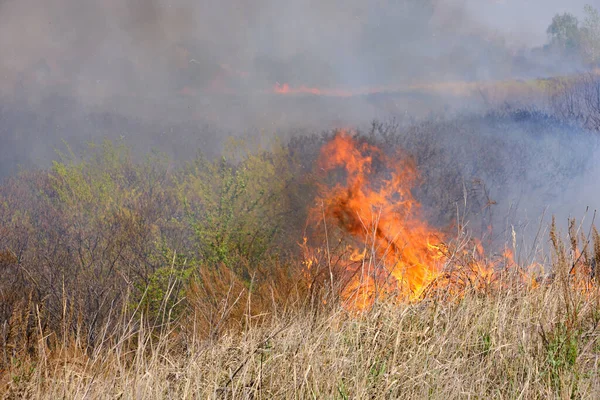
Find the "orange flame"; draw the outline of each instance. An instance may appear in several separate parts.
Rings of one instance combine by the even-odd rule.
[[[303,85],[298,87],[291,87],[289,84],[285,83],[284,84],[276,83],[272,91],[277,94],[308,94],[321,96],[344,97],[349,97],[354,95],[353,91],[349,91],[338,89],[321,89],[314,87],[308,87]]]
[[[365,87],[352,89],[332,88],[323,88],[311,87],[303,85],[295,87],[293,87],[286,83],[281,84],[277,82],[272,89],[273,93],[281,95],[297,95],[308,94],[317,96],[338,97],[348,97],[366,95],[398,91],[402,89],[398,87]]]
[[[324,88],[304,85],[294,86],[287,83],[282,83],[276,82],[271,89],[271,93],[282,95],[309,95],[333,97],[348,97],[390,93],[409,92],[417,91],[425,93],[454,95],[455,96],[467,96],[478,92],[483,88],[493,88],[495,84],[499,84],[499,82],[457,82],[439,82],[404,84],[397,84],[373,86],[349,87],[330,87]]]
[[[367,144],[359,145],[343,131],[323,148],[320,159],[320,167],[327,171],[340,167],[346,170],[346,184],[338,184],[333,189],[329,189],[322,199],[326,217],[333,220],[346,232],[368,244],[379,261],[368,274],[356,274],[356,279],[348,287],[348,293],[360,288],[367,297],[372,297],[382,290],[389,291],[397,291],[412,298],[419,297],[424,289],[439,276],[442,268],[439,251],[435,244],[440,243],[441,233],[427,224],[420,216],[420,207],[410,191],[418,176],[414,162],[408,157],[402,157],[393,163],[377,148]],[[392,167],[388,177],[377,184],[371,177],[374,172],[376,161]]]
[[[411,192],[419,177],[414,160],[405,154],[399,154],[392,159],[377,147],[354,140],[343,130],[322,148],[318,166],[329,175],[338,177],[338,183],[321,187],[318,204],[311,212],[311,220],[316,221],[333,222],[342,232],[360,242],[341,263],[348,280],[342,291],[342,298],[355,309],[366,309],[379,297],[392,295],[400,299],[413,300],[421,298],[428,288],[444,287],[448,288],[469,286],[479,289],[487,287],[498,279],[497,267],[516,268],[511,251],[507,249],[500,258],[494,261],[486,260],[481,243],[473,240],[459,248],[451,249],[446,245],[445,235],[441,231],[427,223],[422,214],[420,205]]]

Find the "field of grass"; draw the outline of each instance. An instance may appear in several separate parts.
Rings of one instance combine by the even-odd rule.
[[[432,120],[408,127],[374,123],[370,132],[314,134],[266,147],[233,139],[221,157],[212,159],[202,154],[182,165],[154,153],[140,161],[124,144],[105,142],[78,156],[68,150],[47,170],[25,170],[0,184],[0,397],[5,398],[253,398],[597,398],[600,394],[599,356],[600,292],[597,269],[600,262],[600,234],[570,219],[564,233],[563,222],[553,223],[532,256],[525,256],[514,230],[492,237],[497,219],[490,210],[516,182],[545,183],[529,193],[549,198],[588,167],[584,153],[593,151],[591,132],[540,113],[523,110],[450,120]],[[493,199],[486,184],[496,188]]]
[[[379,303],[367,312],[356,314],[337,306],[317,309],[308,305],[274,312],[260,322],[253,322],[255,315],[244,315],[238,332],[221,335],[211,340],[198,340],[192,332],[181,332],[175,324],[161,326],[159,333],[135,329],[126,317],[91,353],[81,349],[80,338],[75,337],[52,349],[45,348],[45,337],[35,336],[40,357],[19,359],[2,377],[2,391],[5,398],[316,398],[429,398],[438,399],[473,398],[598,398],[600,391],[598,360],[599,350],[600,294],[596,288],[584,293],[570,289],[566,282],[556,281],[536,289],[517,287],[490,293],[467,292],[461,298],[440,296],[413,304]]]

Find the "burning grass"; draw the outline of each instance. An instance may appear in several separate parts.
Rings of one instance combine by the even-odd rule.
[[[319,167],[327,177],[320,185],[319,196],[310,214],[315,230],[323,232],[327,243],[327,260],[317,258],[318,250],[311,249],[306,240],[303,245],[308,274],[319,273],[317,266],[324,261],[329,271],[335,270],[345,283],[341,293],[342,300],[352,309],[363,310],[373,305],[377,298],[394,298],[401,302],[421,300],[430,291],[445,290],[460,295],[469,289],[481,290],[498,289],[506,286],[505,275],[509,274],[524,285],[536,285],[543,275],[543,267],[535,262],[519,266],[515,263],[512,250],[506,246],[499,255],[493,255],[489,248],[486,252],[480,240],[470,237],[460,222],[455,222],[459,237],[453,238],[449,231],[433,227],[422,215],[421,206],[411,192],[420,178],[414,160],[410,156],[400,153],[390,157],[379,148],[366,142],[360,143],[345,131],[341,131],[320,150]],[[584,247],[580,251],[574,226],[575,222],[570,221],[571,250],[577,257],[569,271],[574,284],[582,288],[590,286],[592,260],[589,236],[581,238]],[[329,235],[337,237],[338,243],[346,243],[345,249],[338,250],[333,265],[329,247]],[[555,249],[562,246],[556,235],[556,228],[553,222],[552,238]],[[316,235],[322,243],[323,235]],[[330,281],[334,279],[330,271]]]
[[[600,392],[597,363],[600,298],[596,267],[600,259],[600,237],[594,228],[586,235],[571,219],[565,241],[554,222],[550,231],[551,252],[539,260],[515,261],[516,240],[499,247],[473,236],[462,218],[442,228],[429,221],[414,191],[422,182],[417,160],[398,148],[387,149],[364,136],[338,132],[319,143],[314,169],[296,163],[294,153],[281,148],[212,161],[201,157],[178,171],[158,161],[137,165],[124,149],[107,145],[86,162],[57,162],[51,172],[28,173],[8,182],[0,192],[0,270],[2,274],[1,387],[5,398],[113,398],[306,398],[524,397],[596,397]]]

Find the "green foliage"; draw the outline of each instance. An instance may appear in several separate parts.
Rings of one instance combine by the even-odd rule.
[[[555,15],[551,23],[547,29],[551,45],[563,51],[572,52],[576,51],[579,49],[581,38],[579,27],[579,22],[577,18],[571,14],[567,13]]]
[[[338,384],[337,387],[337,391],[340,399],[346,400],[350,398],[350,395],[345,383],[343,379],[341,379]]]
[[[152,321],[163,322],[169,321],[177,318],[184,309],[185,289],[190,280],[193,273],[193,267],[182,268],[168,267],[161,267],[152,273],[148,278],[148,282],[145,287],[139,282],[135,284],[137,294],[131,304],[131,307],[140,311]]]
[[[179,178],[179,194],[185,207],[187,219],[194,231],[201,263],[214,267],[223,264],[249,277],[248,268],[262,261],[274,247],[275,240],[282,227],[287,207],[285,190],[290,177],[285,164],[285,155],[281,148],[272,152],[264,152],[243,155],[240,162],[235,163],[224,157],[213,163],[200,155]],[[238,142],[233,146],[241,146]]]
[[[559,52],[566,56],[578,56],[590,66],[598,66],[600,62],[600,13],[597,9],[590,5],[585,5],[584,10],[585,17],[582,23],[574,16],[568,13],[555,15],[551,23],[547,29],[547,33],[549,38],[549,48]]]
[[[574,370],[579,352],[579,332],[570,328],[565,323],[558,323],[553,330],[547,333],[542,333],[542,337],[546,353],[546,360],[545,371],[553,387],[557,390],[563,389],[561,378],[569,371]]]
[[[377,360],[371,364],[369,371],[369,380],[371,384],[376,385],[379,380],[384,377],[386,372],[387,366],[387,360],[383,359],[384,360]]]
[[[489,355],[490,352],[492,348],[492,338],[489,332],[482,332],[480,338],[479,349],[481,354],[485,356]]]
[[[232,280],[247,284],[255,277],[255,289],[263,276],[275,276],[268,271],[279,255],[295,243],[286,240],[284,219],[291,211],[288,190],[292,176],[292,159],[284,146],[276,146],[271,150],[250,151],[248,143],[233,140],[221,160],[211,160],[201,155],[184,167],[175,168],[163,158],[153,153],[142,161],[136,160],[124,144],[105,141],[99,145],[91,144],[85,155],[77,156],[68,148],[47,172],[23,174],[0,192],[0,240],[7,225],[16,228],[6,232],[7,239],[0,251],[6,248],[7,260],[26,260],[22,267],[28,274],[15,274],[16,262],[5,263],[6,285],[18,305],[21,288],[34,288],[35,301],[42,303],[50,330],[70,323],[70,329],[86,331],[90,345],[96,340],[99,326],[127,299],[127,310],[139,309],[149,321],[161,321],[165,316],[176,317],[184,310],[187,285],[206,268],[216,269],[223,265],[237,276]],[[14,306],[9,304],[0,310],[3,319],[9,318]],[[81,314],[79,319],[65,315],[65,308]]]
[[[131,167],[131,160],[128,149],[122,144],[115,145],[109,141],[104,141],[100,148],[93,144],[90,145],[90,149],[95,150],[88,159],[78,160],[70,150],[68,156],[61,154],[61,161],[54,161],[51,176],[54,183],[54,187],[61,203],[68,207],[83,207],[86,211],[91,211],[90,206],[102,204],[107,208],[115,202],[115,195],[120,193],[119,189],[125,184],[125,175]]]
[[[1,223],[10,223],[17,228],[10,235],[10,248],[27,262],[22,266],[31,272],[13,285],[33,286],[36,300],[42,302],[50,328],[66,323],[60,319],[67,318],[72,329],[86,330],[91,346],[95,340],[97,328],[123,300],[135,285],[145,286],[154,276],[154,272],[171,264],[160,258],[162,245],[175,248],[182,244],[183,234],[177,233],[171,217],[178,207],[173,200],[174,196],[168,184],[168,169],[165,161],[154,154],[144,162],[135,162],[128,148],[122,144],[106,141],[99,145],[91,144],[87,153],[77,158],[69,148],[53,165],[51,170],[40,174],[26,174],[14,181],[10,191],[4,192],[1,201],[10,212],[0,211]],[[81,313],[81,318],[76,320],[64,314],[65,307]]]

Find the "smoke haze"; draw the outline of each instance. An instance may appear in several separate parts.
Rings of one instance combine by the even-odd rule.
[[[563,11],[578,12],[581,8],[580,1],[485,2],[470,0],[297,1],[258,0],[253,2],[202,0],[132,0],[126,1],[22,0],[0,2],[0,98],[4,154],[10,161],[0,163],[0,176],[13,172],[16,164],[46,164],[64,139],[75,145],[104,137],[123,137],[140,148],[156,147],[177,157],[191,147],[217,151],[220,136],[236,132],[329,128],[342,124],[347,126],[402,113],[424,113],[456,103],[455,99],[411,93],[407,88],[432,82],[469,81],[547,76],[576,70],[579,66],[540,62],[516,56],[522,47],[541,43],[552,14]],[[280,96],[273,89],[285,83],[291,88],[316,88],[333,92],[333,96]],[[362,93],[362,96],[336,96],[341,92]]]
[[[514,17],[524,18],[522,8],[501,3],[420,0],[364,2],[360,1],[285,1],[263,0],[248,2],[130,0],[126,2],[110,1],[81,3],[73,0],[24,0],[17,2],[3,2],[0,6],[0,39],[2,87],[5,94],[16,94],[28,89],[27,95],[34,96],[43,90],[62,90],[81,99],[85,103],[98,104],[116,95],[133,95],[145,98],[160,98],[165,102],[178,95],[197,94],[202,98],[188,101],[196,104],[217,95],[236,94],[253,103],[248,97],[268,93],[277,82],[326,88],[405,85],[417,82],[443,81],[455,79],[472,80],[513,77],[538,71],[520,71],[512,57],[516,48],[506,47],[506,35],[514,31]],[[521,37],[522,45],[539,42],[554,11],[566,10],[565,6],[540,1],[526,2],[527,18],[538,23],[525,25],[537,31]],[[572,12],[580,6],[569,1]],[[491,22],[490,15],[500,16]]]

